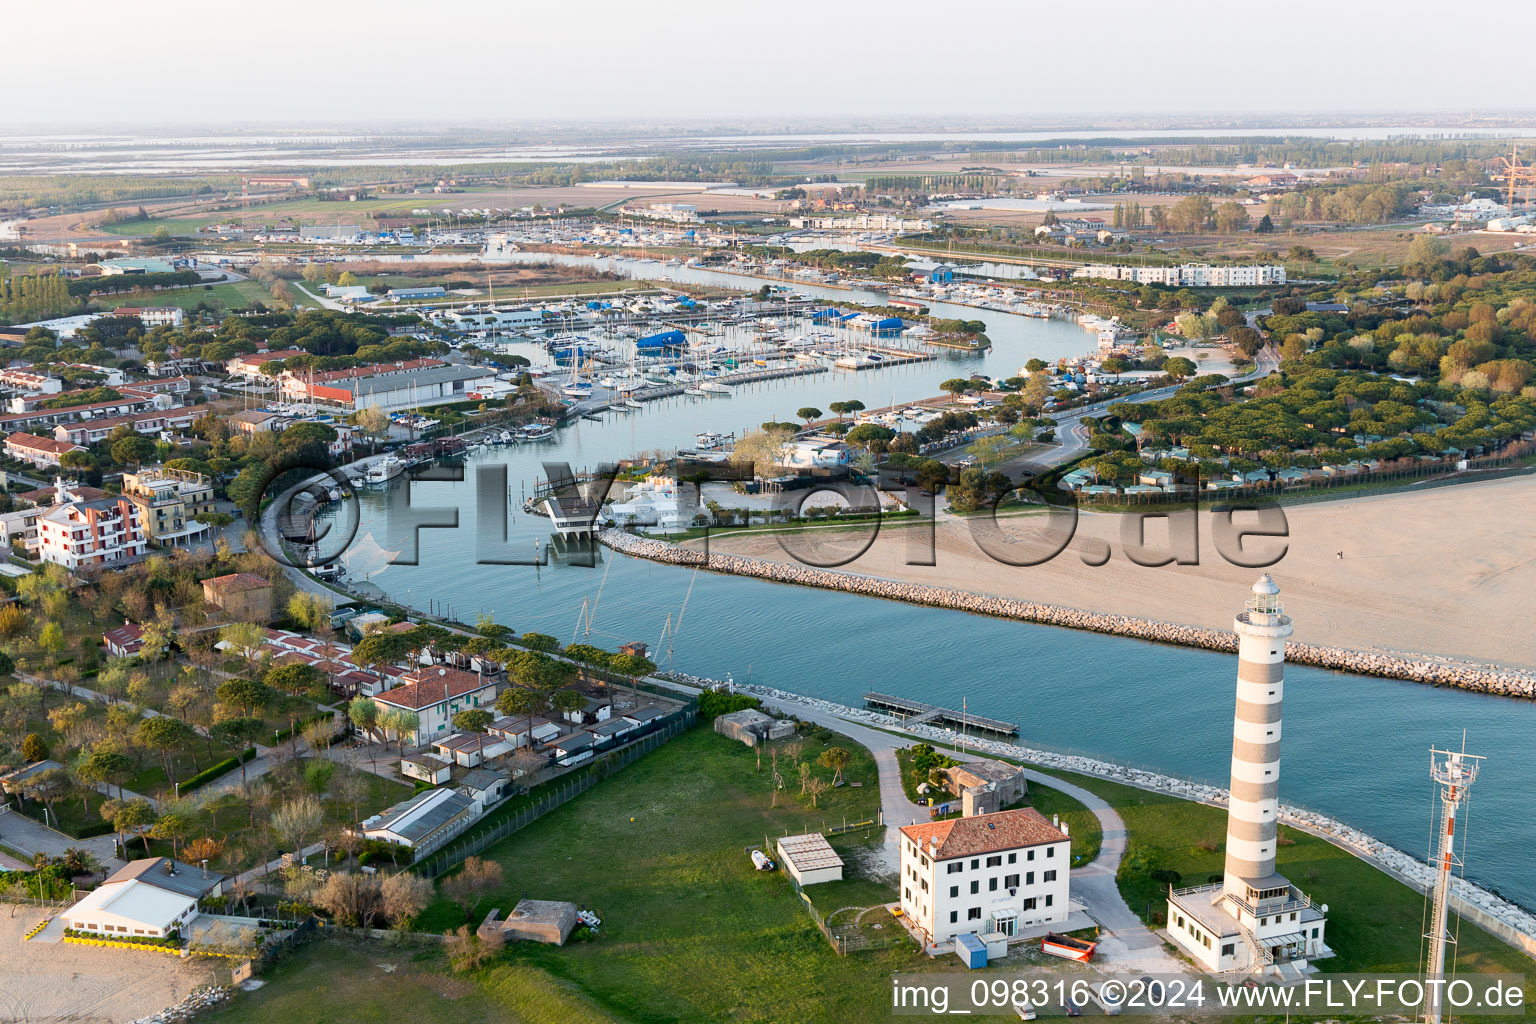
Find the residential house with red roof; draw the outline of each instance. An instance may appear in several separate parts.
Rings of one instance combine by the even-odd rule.
[[[414,712],[419,718],[415,730],[405,733],[405,739],[413,746],[426,743],[448,734],[452,729],[452,716],[459,711],[471,708],[483,708],[494,711],[494,703],[498,690],[496,681],[478,674],[443,666],[426,666],[400,676],[401,684],[374,697],[381,710],[392,709]]]
[[[124,497],[109,497],[93,501],[70,501],[52,508],[40,517],[38,524],[40,554],[43,560],[59,564],[70,570],[94,570],[128,564],[143,556],[147,543],[136,504]]]
[[[29,463],[39,468],[58,467],[64,455],[70,452],[86,450],[83,446],[23,432],[16,432],[8,435],[4,443],[5,453],[8,457]]]
[[[114,657],[124,658],[138,656],[144,648],[144,634],[141,627],[131,622],[104,633],[102,639],[107,652]]]

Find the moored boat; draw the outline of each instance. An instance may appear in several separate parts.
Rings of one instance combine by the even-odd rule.
[[[370,465],[367,470],[364,477],[365,483],[377,485],[386,483],[400,475],[405,470],[405,463],[394,455],[387,455],[382,459]]]

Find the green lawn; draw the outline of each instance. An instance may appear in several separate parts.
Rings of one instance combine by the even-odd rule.
[[[362,943],[346,937],[324,939],[298,952],[265,975],[266,987],[200,1015],[200,1019],[225,1024],[267,1024],[273,1020],[312,1024],[391,1024],[451,1020],[456,1024],[562,1024],[575,1021],[601,1023],[618,1021],[569,983],[532,966],[507,961],[469,976],[452,975],[441,952],[398,946],[378,940]]]
[[[1352,971],[1415,971],[1419,963],[1425,897],[1324,839],[1281,826],[1277,868],[1320,903],[1328,903],[1327,942],[1339,955],[1319,965],[1328,973]],[[1084,776],[1051,771],[1103,797],[1120,813],[1128,829],[1128,849],[1119,874],[1119,887],[1131,909],[1156,926],[1164,925],[1166,885],[1150,877],[1152,871],[1176,871],[1180,876],[1179,886],[1201,885],[1220,876],[1224,868],[1225,810]],[[1464,971],[1506,971],[1536,975],[1531,959],[1470,924],[1460,930],[1459,968]],[[1534,995],[1528,986],[1527,1001]]]
[[[638,1021],[711,1020],[771,1021],[862,1020],[883,1012],[888,974],[903,969],[946,970],[948,965],[923,959],[906,941],[839,959],[812,923],[785,875],[754,871],[747,852],[769,838],[872,817],[879,798],[874,763],[867,751],[833,739],[855,756],[844,776],[864,786],[833,789],[810,808],[781,741],[779,765],[786,787],[771,807],[771,756],[765,751],[759,771],[757,752],[700,727],[684,734],[487,852],[504,866],[505,884],[476,910],[476,919],[494,905],[506,912],[525,893],[532,898],[564,899],[592,906],[604,920],[600,938],[559,948],[520,944],[508,954],[513,963],[536,966],[576,986],[619,1018]],[[895,898],[894,881],[877,882],[862,865],[874,837],[858,831],[832,840],[848,864],[843,882],[806,890],[821,912],[881,904]],[[425,914],[421,927],[446,928],[465,921],[461,909],[440,901]],[[813,761],[827,743],[815,737],[798,737],[805,760]]]
[[[210,289],[200,286],[190,289],[154,293],[155,304],[174,305],[187,309],[193,308],[202,302],[213,300],[223,304],[225,308],[244,308],[259,302],[271,305],[274,300],[269,290],[258,282],[249,280],[215,284]]]

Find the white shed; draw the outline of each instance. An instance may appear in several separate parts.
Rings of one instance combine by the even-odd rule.
[[[776,844],[779,855],[787,872],[802,886],[838,880],[842,879],[843,862],[821,833],[781,837]]]
[[[451,762],[434,754],[422,753],[403,757],[401,763],[401,772],[405,776],[438,785],[446,783],[451,778]]]

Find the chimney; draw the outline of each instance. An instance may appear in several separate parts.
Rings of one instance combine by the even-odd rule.
[[[1061,832],[1065,835],[1070,836],[1069,827],[1067,823],[1062,823],[1060,827]]]

